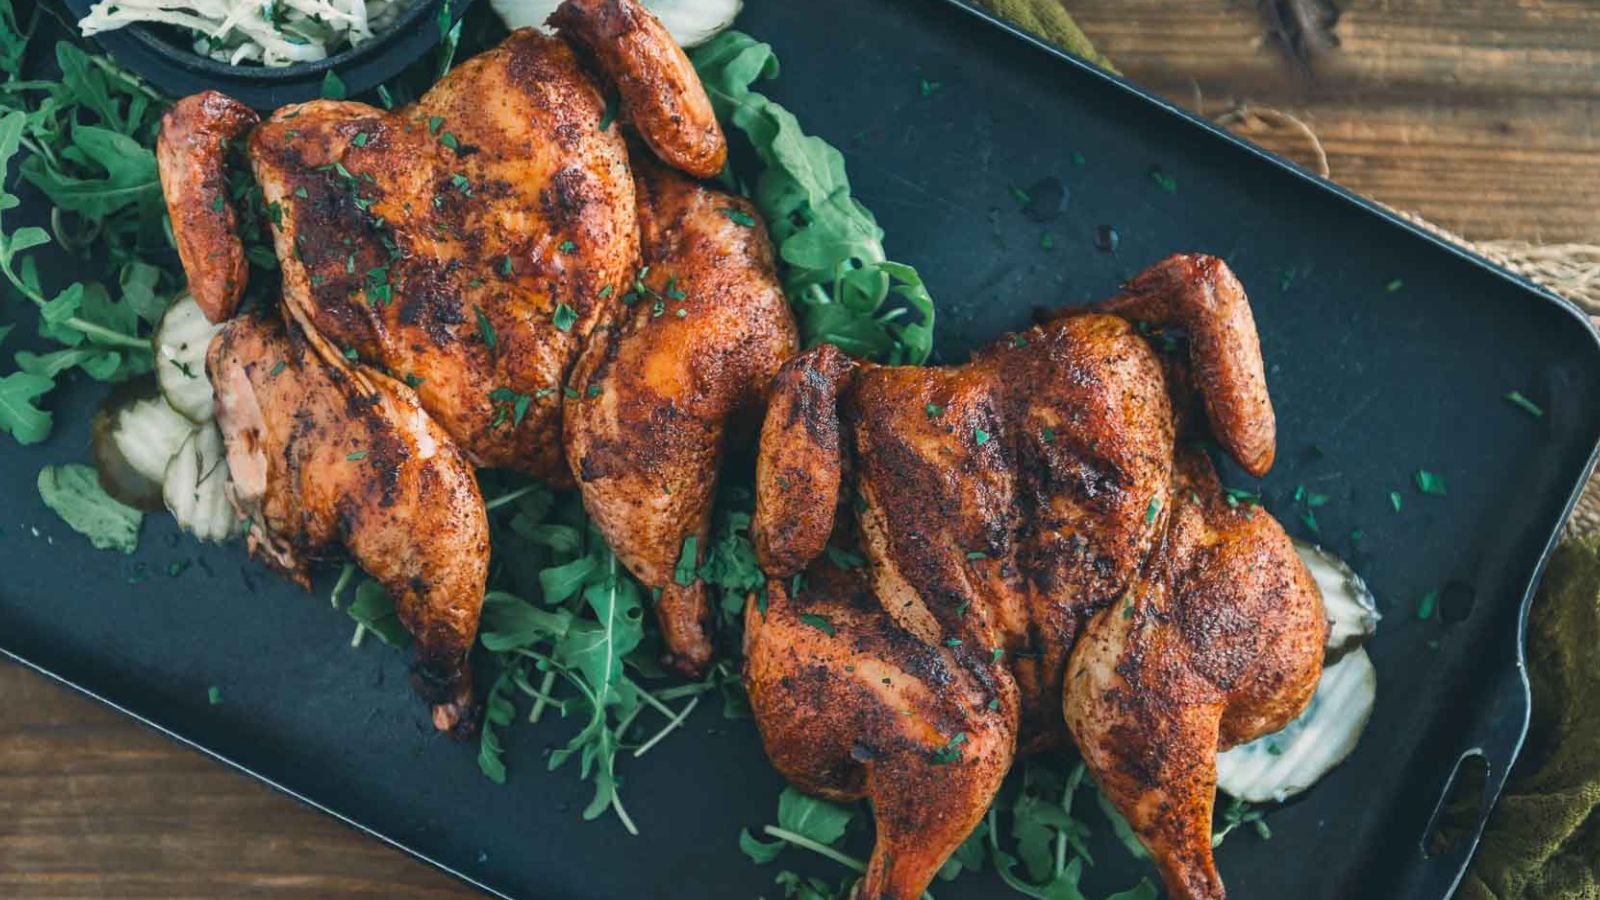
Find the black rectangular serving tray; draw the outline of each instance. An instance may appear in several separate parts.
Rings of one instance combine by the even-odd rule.
[[[1003,331],[1024,326],[1035,308],[1079,304],[1108,295],[1121,280],[1172,251],[1206,251],[1226,258],[1250,290],[1279,419],[1279,464],[1259,485],[1227,469],[1228,485],[1259,490],[1288,529],[1351,559],[1379,597],[1386,617],[1371,650],[1380,678],[1377,710],[1357,752],[1306,797],[1270,814],[1272,840],[1237,831],[1218,856],[1234,898],[1444,898],[1451,893],[1524,736],[1529,704],[1520,643],[1528,598],[1600,441],[1600,345],[1586,318],[1570,305],[1117,79],[955,3],[929,0],[749,0],[737,26],[774,45],[785,71],[764,88],[810,130],[845,150],[857,196],[879,216],[891,255],[920,267],[939,305],[938,358],[952,362]],[[438,738],[407,686],[404,656],[372,640],[350,650],[350,620],[247,559],[241,546],[199,548],[153,516],[135,558],[93,551],[41,504],[33,484],[41,465],[85,459],[89,414],[102,388],[78,382],[60,392],[53,439],[32,449],[5,442],[0,477],[0,650],[482,887],[511,896],[558,898],[772,897],[782,892],[736,849],[737,831],[772,821],[781,779],[766,765],[752,724],[704,706],[685,729],[643,758],[622,763],[625,800],[643,835],[630,838],[613,818],[581,822],[590,789],[569,769],[546,773],[543,754],[568,736],[560,722],[509,732],[510,783],[497,787],[478,774],[475,749]],[[1451,851],[1427,858],[1422,838],[1457,761],[1470,752],[1488,761],[1481,810]],[[1094,817],[1096,861],[1084,882],[1089,894],[1129,886],[1142,872]],[[1046,225],[1023,216],[1009,189],[1054,176],[1071,191],[1064,213]],[[939,899],[1006,896],[992,873],[934,887]],[[1312,534],[1291,497],[1300,484],[1331,497]],[[1423,496],[1412,481],[1421,468],[1444,477],[1449,496]],[[1440,616],[1419,621],[1416,602],[1429,591],[1443,591]],[[783,866],[838,875],[829,865],[789,850]],[[1544,407],[1539,419],[1503,399],[1516,389]],[[1096,245],[1102,225],[1119,235],[1114,254]],[[194,561],[178,578],[164,574],[170,562]]]

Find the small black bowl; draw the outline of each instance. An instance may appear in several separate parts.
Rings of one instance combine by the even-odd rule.
[[[441,5],[448,2],[452,21],[458,21],[474,0],[420,0],[374,39],[318,61],[271,68],[255,64],[231,65],[205,57],[176,42],[162,27],[130,26],[92,36],[111,56],[168,95],[176,98],[207,89],[216,89],[260,111],[320,97],[327,72],[334,70],[350,97],[370,89],[398,74],[439,43],[442,36],[436,20]],[[95,0],[65,0],[65,5],[79,18],[86,15]]]

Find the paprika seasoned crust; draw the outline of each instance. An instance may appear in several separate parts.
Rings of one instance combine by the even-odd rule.
[[[1263,510],[1232,511],[1206,458],[1180,446],[1208,418],[1222,444],[1270,461],[1272,425],[1256,342],[1226,335],[1250,322],[1235,300],[1216,302],[1238,284],[1218,259],[1181,255],[1161,261],[1105,305],[1056,315],[1035,328],[1002,338],[959,367],[917,368],[852,363],[828,348],[815,348],[787,363],[776,380],[758,461],[756,551],[768,577],[766,608],[747,606],[748,686],[769,756],[796,785],[828,796],[867,796],[879,821],[879,848],[894,864],[869,867],[860,895],[887,900],[917,898],[967,831],[946,831],[948,823],[975,823],[992,801],[996,779],[953,777],[916,796],[916,825],[903,828],[906,785],[960,771],[945,768],[968,747],[979,766],[1074,739],[1095,777],[1157,859],[1172,897],[1221,897],[1208,842],[1216,749],[1280,727],[1305,706],[1320,672],[1325,629],[1320,598],[1283,532]],[[1149,339],[1151,325],[1182,324],[1195,340],[1187,365],[1162,357]],[[889,668],[894,695],[863,688],[863,673]],[[1127,605],[1162,584],[1170,599]],[[841,580],[836,565],[859,557],[863,562]],[[782,574],[800,572],[798,601]],[[953,698],[964,712],[953,716],[941,704]],[[1105,308],[1148,315],[1136,322]],[[1210,416],[1188,412],[1198,400]]]
[[[477,727],[468,652],[475,638],[487,577],[489,553],[487,517],[472,469],[446,433],[423,412],[413,391],[381,374],[322,360],[297,324],[286,326],[275,316],[234,318],[212,342],[206,366],[217,395],[217,420],[225,435],[234,507],[248,519],[250,552],[301,583],[309,586],[309,564],[343,549],[389,593],[403,627],[414,636],[413,685],[433,707],[434,724],[461,736]]]
[[[773,374],[798,348],[797,330],[777,278],[774,255],[764,224],[750,201],[709,188],[663,166],[648,161],[635,163],[645,272],[618,320],[593,332],[571,378],[573,389],[566,400],[565,436],[569,460],[587,509],[621,560],[647,585],[661,589],[656,611],[668,650],[667,663],[688,674],[701,672],[712,657],[711,613],[703,584],[697,578],[681,584],[673,572],[685,553],[696,566],[704,556],[718,477],[730,432],[750,432],[759,422]]]
[[[567,41],[525,29],[454,69],[415,104],[389,112],[353,102],[321,100],[280,109],[249,135],[248,157],[265,198],[282,272],[284,307],[330,367],[353,361],[403,382],[474,465],[518,470],[558,486],[577,485],[608,542],[645,585],[658,590],[668,661],[684,672],[700,672],[711,659],[709,618],[702,587],[676,584],[672,571],[690,536],[704,538],[725,434],[758,414],[770,376],[797,344],[765,231],[750,203],[700,185],[655,162],[650,151],[700,174],[714,174],[725,151],[702,88],[682,52],[636,0],[568,4],[557,14],[564,35],[583,42],[583,60]],[[602,86],[609,77],[632,99],[615,122]],[[185,163],[208,178],[222,178],[220,155],[196,154]],[[217,246],[238,240],[220,226],[207,233]],[[642,137],[631,149],[623,131]]]
[[[727,156],[726,140],[693,65],[657,18],[633,0],[567,0],[550,17],[547,23],[586,51],[620,94],[622,111],[657,156],[670,165],[698,178],[710,178],[721,172]]]
[[[223,163],[231,146],[259,123],[258,115],[243,104],[216,91],[207,91],[177,100],[163,118],[156,149],[158,170],[180,259],[188,278],[189,290],[208,319],[215,324],[231,317],[247,285],[248,269],[242,242],[237,235],[238,217],[228,192]]]

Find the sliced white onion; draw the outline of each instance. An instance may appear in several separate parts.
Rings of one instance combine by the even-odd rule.
[[[102,489],[120,502],[144,510],[160,509],[162,505],[162,484],[167,463],[196,425],[174,410],[156,390],[153,381],[124,384],[111,394],[97,412],[92,422],[90,448]]]
[[[1365,650],[1358,647],[1324,669],[1316,691],[1306,710],[1283,730],[1218,754],[1217,760],[1218,790],[1247,802],[1280,802],[1305,790],[1352,753],[1369,719],[1375,703],[1377,674]]]
[[[222,542],[240,533],[242,522],[227,497],[228,470],[223,439],[219,428],[213,423],[197,429],[185,440],[169,463],[165,474],[163,496],[167,506],[183,529],[204,541]]]
[[[1330,626],[1327,647],[1331,655],[1335,656],[1359,644],[1374,634],[1380,617],[1375,598],[1361,577],[1341,559],[1317,546],[1297,540],[1293,542],[1297,553],[1312,575],[1321,594]]]
[[[175,300],[158,323],[154,336],[156,374],[161,391],[173,408],[196,424],[206,424],[214,419],[214,396],[205,366],[206,356],[211,341],[221,326],[210,322],[190,295],[184,294]]]
[[[741,8],[743,0],[642,0],[643,4],[654,14],[679,45],[686,48],[697,46],[729,27]],[[546,21],[563,0],[491,0],[491,6],[510,29],[533,27],[549,33]]]

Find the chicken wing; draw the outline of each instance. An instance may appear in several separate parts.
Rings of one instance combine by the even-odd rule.
[[[473,690],[467,654],[475,638],[487,576],[489,548],[486,512],[472,470],[447,434],[424,413],[413,391],[383,375],[321,360],[295,324],[286,328],[274,317],[243,316],[228,323],[210,346],[206,366],[217,394],[217,420],[225,435],[234,506],[248,518],[250,551],[309,588],[309,563],[342,545],[389,594],[402,624],[415,638],[413,686],[432,705],[435,726],[460,735],[475,728]]]
[[[223,164],[231,142],[237,141],[259,122],[257,114],[242,104],[215,91],[206,91],[177,101],[164,116],[156,147],[157,164],[180,260],[187,274],[189,290],[210,322],[221,322],[231,317],[247,285],[248,269],[243,246],[237,235],[238,217],[228,192]]]

